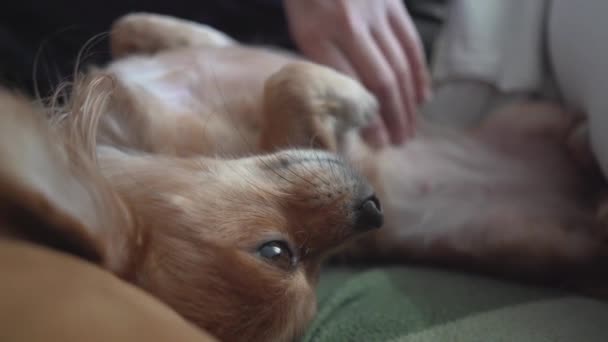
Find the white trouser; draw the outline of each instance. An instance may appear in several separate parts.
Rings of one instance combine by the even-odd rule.
[[[474,122],[499,103],[535,95],[550,97],[557,96],[569,105],[586,113],[589,118],[590,139],[594,153],[603,169],[604,174],[608,176],[608,92],[603,90],[608,87],[608,0],[452,0],[450,13],[436,45],[436,52],[432,67],[436,90],[434,100],[424,108],[424,113],[433,120],[456,125],[465,125]]]
[[[590,141],[593,151],[603,170],[605,176],[608,176],[608,0],[552,0],[547,22],[547,45],[552,69],[563,99],[570,105],[583,111],[588,117]]]

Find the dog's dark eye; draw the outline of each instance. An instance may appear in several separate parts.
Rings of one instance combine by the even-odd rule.
[[[288,270],[294,265],[295,261],[293,253],[285,241],[271,241],[266,243],[265,243],[258,248],[258,253],[260,257],[269,262],[283,269]]]

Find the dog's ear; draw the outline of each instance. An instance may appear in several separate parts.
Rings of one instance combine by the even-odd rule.
[[[0,236],[30,240],[69,252],[103,265],[118,274],[126,267],[130,227],[128,211],[99,174],[93,162],[80,147],[67,144],[47,123],[43,113],[36,111],[25,99],[0,89]]]

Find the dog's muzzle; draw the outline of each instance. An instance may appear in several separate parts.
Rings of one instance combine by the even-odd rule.
[[[361,201],[361,202],[356,209],[355,229],[358,231],[365,231],[379,228],[383,225],[384,217],[382,210],[381,204],[379,200],[376,195],[372,194]]]

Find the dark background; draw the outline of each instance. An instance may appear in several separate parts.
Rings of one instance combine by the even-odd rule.
[[[34,94],[35,83],[43,96],[48,95],[56,83],[71,79],[79,53],[86,44],[88,48],[82,56],[80,67],[92,64],[104,64],[110,59],[106,32],[114,20],[129,12],[142,11],[166,14],[201,22],[214,27],[245,43],[258,43],[278,45],[288,49],[295,49],[289,37],[281,0],[147,0],[100,0],[94,1],[72,0],[15,0],[1,0],[0,5],[0,84]],[[444,18],[447,0],[404,0],[423,39],[428,57],[432,55],[432,42]]]

